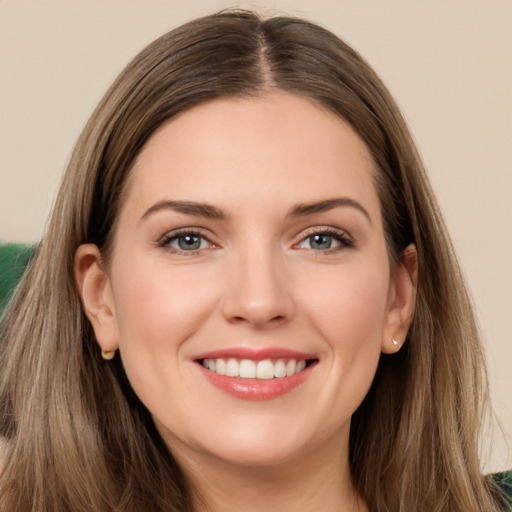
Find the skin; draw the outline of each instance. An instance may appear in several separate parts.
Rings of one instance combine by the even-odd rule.
[[[414,308],[416,271],[414,248],[391,270],[386,247],[379,200],[372,177],[373,164],[366,146],[346,122],[311,101],[286,93],[273,93],[250,99],[222,99],[199,105],[164,124],[154,133],[140,154],[128,181],[118,221],[113,254],[108,266],[103,265],[96,246],[82,245],[75,256],[77,281],[87,315],[92,322],[99,345],[105,350],[118,350],[135,392],[153,415],[156,426],[197,492],[196,510],[204,510],[248,510],[367,510],[351,485],[348,463],[348,439],[351,417],[370,387],[381,352],[397,352],[406,336]],[[292,392],[271,400],[251,401],[233,397],[208,383],[194,357],[201,353],[234,347],[280,347],[314,354],[318,361],[306,381]],[[163,201],[191,201],[209,205],[224,213],[224,219],[180,212],[168,207],[154,208]],[[342,197],[352,202],[320,211],[289,215],[298,206]],[[186,252],[180,248],[177,229],[201,235],[199,250]],[[315,245],[314,234],[323,234],[324,245]]]

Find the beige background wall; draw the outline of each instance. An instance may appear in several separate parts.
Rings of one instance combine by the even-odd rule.
[[[33,242],[39,239],[63,168],[76,137],[99,98],[121,68],[143,46],[168,29],[198,15],[235,5],[255,7],[267,13],[284,12],[302,15],[329,27],[359,50],[377,69],[403,108],[424,157],[473,291],[488,349],[494,405],[505,434],[496,433],[493,451],[485,467],[488,471],[512,466],[512,458],[503,438],[512,446],[512,341],[509,328],[512,311],[512,98],[512,0],[273,0],[248,3],[207,0],[198,2],[178,0],[0,0],[0,239]]]

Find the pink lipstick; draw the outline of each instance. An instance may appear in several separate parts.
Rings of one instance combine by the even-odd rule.
[[[202,373],[209,382],[221,390],[239,399],[252,400],[268,400],[276,398],[290,392],[302,384],[310,375],[319,360],[314,355],[285,349],[275,348],[256,349],[245,347],[230,348],[201,354],[194,358]]]

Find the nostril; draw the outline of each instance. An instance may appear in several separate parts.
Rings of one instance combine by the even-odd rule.
[[[282,323],[286,321],[286,316],[282,315],[277,315],[273,317],[268,318],[263,316],[259,317],[253,315],[249,315],[246,317],[238,315],[231,318],[230,321],[233,323],[246,324],[255,326],[272,324],[273,325]]]
[[[269,321],[280,321],[285,319],[285,316],[283,315],[277,315],[270,319],[272,320]]]

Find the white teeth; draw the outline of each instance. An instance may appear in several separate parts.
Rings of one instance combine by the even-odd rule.
[[[239,370],[239,376],[243,378],[255,378],[257,375],[257,368],[255,362],[251,360],[245,359],[244,359],[240,361]]]
[[[226,371],[225,375],[229,376],[230,377],[238,377],[239,375],[239,364],[237,360],[235,359],[229,359],[227,362],[226,367]]]
[[[230,377],[255,378],[265,380],[277,378],[289,377],[304,370],[306,366],[306,360],[284,359],[280,359],[273,361],[269,359],[258,361],[257,362],[249,359],[241,359],[229,358],[228,360],[222,359],[204,359],[202,362],[203,367],[220,375],[225,375]]]
[[[225,360],[221,359],[217,359],[216,362],[216,368],[215,372],[220,375],[226,375],[226,364]]]
[[[286,367],[286,375],[289,376],[294,375],[296,367],[296,361],[292,359],[290,359],[287,364]]]
[[[304,370],[306,366],[306,361],[304,360],[302,360],[298,362],[295,370],[295,373],[298,373]]]
[[[257,367],[257,373],[256,377],[259,379],[270,379],[274,378],[274,366],[271,360],[263,360],[258,362]]]
[[[281,378],[286,376],[286,362],[281,359],[277,361],[276,362],[274,366],[274,376],[278,378]]]

